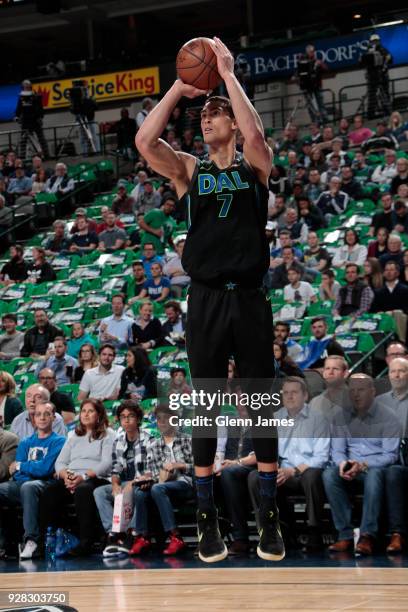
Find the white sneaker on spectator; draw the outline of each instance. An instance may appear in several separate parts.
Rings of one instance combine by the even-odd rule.
[[[20,559],[31,559],[36,556],[38,555],[38,545],[35,541],[31,540],[27,540],[26,542],[23,550],[20,549]]]

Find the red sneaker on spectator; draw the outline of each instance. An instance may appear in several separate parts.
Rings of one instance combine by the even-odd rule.
[[[137,535],[135,538],[134,542],[129,552],[129,555],[138,555],[145,552],[151,547],[151,543],[150,539],[146,538],[145,537],[141,535]]]
[[[176,555],[186,547],[186,545],[182,538],[179,536],[174,534],[170,534],[170,538],[169,542],[167,546],[163,551],[163,554],[168,555]]]

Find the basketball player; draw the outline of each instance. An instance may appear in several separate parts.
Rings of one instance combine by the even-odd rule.
[[[272,163],[272,153],[265,141],[261,120],[234,75],[234,60],[228,49],[218,38],[213,38],[218,71],[224,82],[230,98],[215,96],[208,98],[201,112],[201,127],[204,140],[209,148],[209,159],[200,161],[191,155],[173,150],[160,136],[165,129],[171,114],[182,96],[193,98],[207,93],[177,80],[145,120],[136,137],[136,146],[151,167],[160,174],[174,181],[180,201],[185,204],[189,229],[182,260],[183,267],[192,279],[188,300],[186,335],[187,350],[193,379],[227,379],[228,359],[232,353],[242,379],[270,379],[274,378],[273,331],[271,305],[262,287],[262,279],[269,266],[269,252],[264,229],[267,221],[268,181]],[[217,513],[213,497],[213,465],[217,442],[216,437],[193,435],[193,445],[198,505],[197,519],[200,559],[207,562],[221,561],[229,553],[219,531]],[[281,560],[285,554],[276,505],[277,447],[276,432],[269,430],[260,437],[252,435],[260,479],[260,539],[257,551],[260,557],[267,560]],[[245,139],[243,155],[237,154],[235,140],[238,128]],[[256,416],[263,414],[261,409]]]

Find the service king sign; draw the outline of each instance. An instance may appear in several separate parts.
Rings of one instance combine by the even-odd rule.
[[[89,95],[97,101],[111,101],[129,98],[148,96],[160,93],[159,67],[146,68],[89,76],[79,76],[73,79],[57,80],[39,83],[33,83],[33,90],[42,96],[43,109],[48,110],[66,107],[70,105],[69,89],[73,87],[73,81],[81,80],[87,83]]]

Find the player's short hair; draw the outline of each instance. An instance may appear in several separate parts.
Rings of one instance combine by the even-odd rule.
[[[203,108],[210,106],[221,107],[230,117],[234,119],[235,117],[230,100],[224,96],[210,96],[206,101]]]

